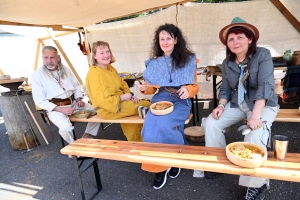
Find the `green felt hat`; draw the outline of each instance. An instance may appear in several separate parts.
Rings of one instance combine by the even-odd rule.
[[[255,38],[252,38],[256,41],[258,40],[259,36],[259,32],[257,28],[253,25],[248,23],[244,20],[239,17],[235,17],[230,24],[221,29],[221,31],[219,33],[219,37],[221,42],[225,45],[227,44],[226,37],[228,32],[232,27],[239,26],[246,28],[252,32],[254,34]]]

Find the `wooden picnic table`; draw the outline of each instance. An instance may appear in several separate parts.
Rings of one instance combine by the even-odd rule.
[[[300,182],[300,154],[294,153],[287,153],[286,160],[284,161],[277,161],[274,157],[273,152],[268,152],[268,157],[266,162],[261,167],[253,168],[246,168],[240,167],[230,162],[227,158],[225,148],[221,148],[198,146],[192,146],[172,144],[166,144],[139,142],[96,139],[91,139],[81,138],[61,149],[61,153],[67,155],[75,160],[75,165],[82,197],[85,199],[84,190],[82,185],[80,165],[77,164],[78,160],[83,160],[86,158],[92,159],[90,166],[94,165],[96,183],[97,181],[98,190],[96,194],[99,193],[102,187],[98,168],[97,159],[104,159],[121,161],[139,163],[144,163],[183,168],[209,171],[223,173],[239,175],[260,177],[287,181]]]

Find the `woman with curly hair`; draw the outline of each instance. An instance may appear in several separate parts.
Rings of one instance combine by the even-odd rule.
[[[144,94],[155,94],[152,99],[152,103],[160,101],[171,101],[174,105],[174,110],[170,114],[158,116],[148,112],[145,118],[143,129],[141,134],[144,142],[149,142],[169,144],[188,144],[184,135],[184,123],[190,113],[191,106],[191,102],[190,98],[194,97],[198,91],[196,65],[196,55],[192,51],[188,49],[185,39],[180,29],[172,24],[166,24],[159,27],[155,32],[150,59],[145,61],[146,69],[143,73],[143,75],[145,82],[139,85],[139,90]],[[156,190],[162,188],[165,184],[168,176],[171,178],[176,178],[180,172],[180,168],[169,167],[146,164],[142,164],[142,169],[156,174],[155,175],[153,186]]]

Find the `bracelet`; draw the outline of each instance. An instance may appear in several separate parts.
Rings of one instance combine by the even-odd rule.
[[[130,92],[133,97],[134,95],[134,93],[132,92]]]
[[[225,109],[225,105],[222,103],[218,103],[220,104],[216,107],[220,107],[220,106],[224,108],[222,109]]]

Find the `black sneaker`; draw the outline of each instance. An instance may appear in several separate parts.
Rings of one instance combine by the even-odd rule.
[[[181,169],[180,168],[176,168],[172,167],[169,172],[168,175],[170,178],[174,178],[178,177],[178,176],[180,173]]]
[[[167,175],[171,168],[168,169],[168,170],[158,173],[155,174],[155,176],[153,184],[153,188],[156,189],[161,189],[165,184],[167,179]]]
[[[269,188],[266,184],[261,187],[259,188],[248,187],[246,195],[244,198],[246,200],[263,200],[265,197],[265,193]]]
[[[209,179],[213,179],[217,178],[222,174],[220,173],[214,172],[204,171],[205,178]]]

